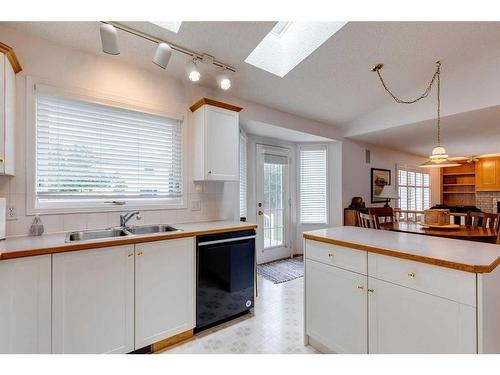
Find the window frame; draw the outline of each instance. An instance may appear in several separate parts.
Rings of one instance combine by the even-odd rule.
[[[56,86],[49,82],[31,77],[27,77],[26,82],[26,209],[26,215],[47,214],[105,212],[137,210],[187,209],[188,174],[187,157],[188,153],[187,130],[187,111],[183,113],[166,112],[159,106],[132,100],[125,98],[81,88]],[[46,93],[113,107],[125,109],[167,117],[180,121],[181,125],[181,138],[182,160],[181,164],[182,182],[182,197],[177,199],[165,198],[116,198],[117,201],[125,201],[124,205],[116,205],[103,202],[112,201],[113,197],[102,199],[86,199],[64,200],[39,203],[36,193],[36,151],[36,127],[36,88]]]
[[[306,226],[329,225],[330,221],[330,188],[329,153],[329,148],[327,144],[321,143],[317,143],[313,144],[302,144],[298,145],[297,166],[297,191],[298,199],[297,206],[298,215],[297,220],[299,225]],[[301,190],[301,156],[300,154],[302,150],[325,150],[326,162],[325,168],[326,170],[326,193],[325,191],[326,221],[324,222],[302,222]]]
[[[422,205],[424,201],[424,189],[429,189],[429,208],[432,207],[432,176],[430,172],[426,172],[418,168],[405,165],[396,165],[396,172],[397,190],[399,195],[400,187],[406,187],[406,189],[411,188],[422,188]],[[416,174],[419,173],[423,175],[425,174],[429,176],[429,185],[430,186],[426,187],[422,184],[422,186],[416,186],[416,176],[415,179],[415,185],[409,185],[408,183],[405,185],[400,185],[399,171],[412,172]],[[397,201],[397,208],[401,209],[401,196]],[[428,209],[422,206],[422,210],[422,211]],[[415,210],[419,211],[416,206],[416,201],[415,204]],[[422,176],[422,183],[424,180]],[[408,190],[407,192],[407,198],[408,196]],[[407,207],[408,205],[408,199],[407,201]],[[405,209],[411,211],[411,209]],[[408,182],[408,175],[407,180]]]

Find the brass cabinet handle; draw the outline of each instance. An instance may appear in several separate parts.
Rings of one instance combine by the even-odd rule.
[[[410,272],[412,273],[408,273],[407,276],[410,278],[414,279],[416,277],[416,273],[414,272]]]
[[[264,215],[263,214],[263,211],[260,211],[259,209],[258,214],[260,216]]]
[[[210,170],[209,169],[208,174],[212,174],[212,171]]]
[[[3,163],[4,161],[4,159],[2,158],[0,158],[0,163]]]
[[[328,256],[328,257],[333,258],[334,256],[334,254],[333,253],[329,253]]]
[[[140,250],[137,254],[138,256],[142,256],[143,254],[142,250],[141,252]]]
[[[368,288],[370,289],[367,289],[368,292],[373,293],[374,293],[374,289]]]
[[[364,285],[358,285],[357,288],[358,290],[363,291],[364,289]]]
[[[135,253],[130,253],[129,252],[128,257],[132,257],[134,254]]]

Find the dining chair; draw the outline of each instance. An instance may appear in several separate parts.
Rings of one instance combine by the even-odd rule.
[[[500,228],[500,214],[486,213],[484,213],[483,224],[482,226],[486,228],[491,228],[497,230]]]
[[[371,207],[373,208],[368,208],[368,213],[373,216],[377,225],[377,228],[379,228],[381,223],[382,224],[387,223],[392,223],[395,221],[395,217],[393,209],[390,207]]]
[[[481,212],[473,212],[469,211],[467,217],[468,226],[469,224],[473,227],[481,227],[486,228],[499,229],[500,225],[500,214],[493,214]]]
[[[378,225],[374,215],[368,214],[366,214],[358,212],[358,219],[360,227],[367,228],[375,229],[379,229]]]

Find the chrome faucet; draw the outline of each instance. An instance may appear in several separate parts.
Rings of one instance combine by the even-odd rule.
[[[135,215],[137,219],[137,220],[141,220],[140,212],[138,211],[134,211],[132,212],[128,212],[124,214],[120,215],[120,226],[122,227],[126,227],[127,222],[133,218]]]

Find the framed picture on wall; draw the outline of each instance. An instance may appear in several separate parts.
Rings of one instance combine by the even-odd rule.
[[[387,199],[378,198],[382,190],[385,185],[391,185],[391,170],[385,169],[371,168],[371,203],[384,203]]]

